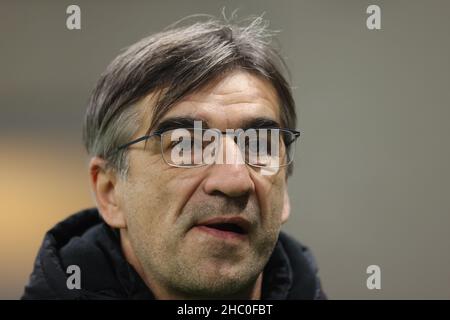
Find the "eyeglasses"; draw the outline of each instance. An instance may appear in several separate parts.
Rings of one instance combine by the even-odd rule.
[[[292,163],[295,152],[295,142],[300,135],[300,131],[284,128],[252,128],[244,130],[240,129],[223,132],[217,129],[181,128],[153,132],[151,135],[145,135],[118,147],[116,151],[123,150],[136,143],[156,137],[160,137],[160,151],[165,162],[171,166],[185,168],[191,168],[203,166],[215,163],[230,163],[228,148],[227,146],[226,159],[223,159],[224,155],[222,151],[223,135],[227,137],[227,143],[231,141],[238,146],[241,153],[241,157],[232,159],[233,163],[240,161],[251,166],[259,168],[277,168],[286,166]]]

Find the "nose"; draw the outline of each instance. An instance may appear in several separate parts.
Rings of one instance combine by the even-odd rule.
[[[233,138],[231,138],[224,136],[222,145],[216,158],[224,160],[217,163],[212,164],[210,168],[204,184],[204,189],[205,193],[210,194],[221,193],[230,197],[239,197],[251,193],[256,188],[250,174],[248,167],[245,163],[241,151]],[[225,150],[227,154],[223,154]]]

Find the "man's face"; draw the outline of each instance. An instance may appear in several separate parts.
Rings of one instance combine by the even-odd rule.
[[[159,150],[159,137],[149,139],[147,149],[142,142],[129,149],[129,170],[127,179],[118,183],[120,206],[125,216],[131,244],[147,278],[158,282],[173,290],[197,297],[229,295],[240,291],[252,285],[263,269],[269,258],[277,239],[281,226],[284,195],[286,186],[284,167],[273,175],[262,175],[258,169],[241,163],[214,164],[195,168],[181,168],[170,166],[164,161]],[[276,91],[269,83],[253,75],[240,71],[235,71],[207,88],[193,94],[184,99],[163,116],[160,123],[174,117],[185,117],[200,120],[211,128],[222,130],[240,128],[258,118],[266,118],[280,123],[280,111]],[[239,224],[244,233],[221,231],[217,223]],[[240,152],[228,139],[224,139],[226,152]],[[136,137],[143,135],[146,129],[143,125]]]

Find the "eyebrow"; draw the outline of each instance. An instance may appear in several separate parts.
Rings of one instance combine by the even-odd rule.
[[[159,123],[158,124],[155,129],[155,132],[163,132],[168,130],[184,128],[193,128],[194,126],[194,121],[201,121],[202,123],[202,127],[210,128],[209,127],[207,121],[199,118],[196,118],[188,116],[178,116],[174,117],[171,117],[163,120]]]
[[[194,121],[202,121],[202,128],[211,128],[206,120],[189,116],[175,116],[177,117],[172,117],[162,120],[155,128],[155,132],[164,132],[164,131],[182,128],[194,128]],[[244,130],[252,128],[258,129],[259,128],[282,128],[279,122],[273,119],[266,117],[258,117],[252,119],[244,120],[240,128]]]
[[[257,129],[260,128],[281,128],[281,126],[279,122],[270,118],[264,117],[256,117],[258,118],[248,119],[250,120],[245,120],[242,125],[242,129],[246,129],[253,128]]]

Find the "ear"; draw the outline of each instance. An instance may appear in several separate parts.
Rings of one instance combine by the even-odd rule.
[[[285,188],[284,193],[284,197],[283,208],[281,218],[281,223],[284,224],[288,219],[290,215],[290,201],[288,193],[287,188]]]
[[[90,183],[98,209],[105,222],[113,228],[126,228],[126,223],[125,216],[122,211],[118,201],[117,192],[117,174],[112,170],[107,168],[105,160],[99,157],[94,157],[90,160],[89,167]]]

